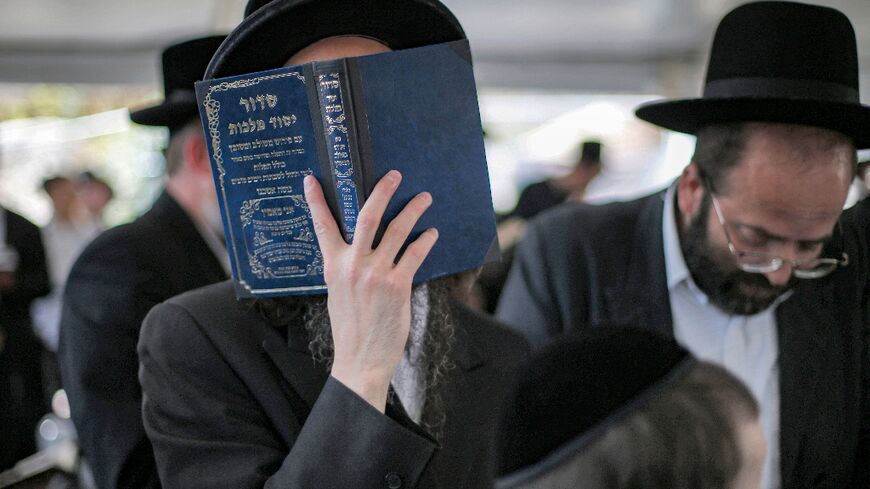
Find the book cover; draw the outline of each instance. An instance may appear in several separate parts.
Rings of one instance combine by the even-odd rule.
[[[439,240],[415,276],[416,283],[478,267],[497,253],[496,230],[475,85],[467,40],[392,52],[302,65],[196,83],[196,88],[238,297],[263,297],[324,293],[323,264],[301,182],[307,174],[317,177],[345,240],[352,241],[357,215],[376,182],[392,168],[402,172],[403,179],[384,216],[383,228],[414,195],[426,190],[433,195],[433,204],[416,225],[409,242],[430,226],[439,229]]]

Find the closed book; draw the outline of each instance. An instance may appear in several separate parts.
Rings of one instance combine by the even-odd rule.
[[[352,242],[358,214],[377,181],[392,169],[402,172],[403,180],[386,211],[381,229],[418,193],[428,191],[434,202],[415,227],[408,242],[432,226],[440,232],[437,243],[413,279],[417,283],[479,267],[497,254],[496,230],[475,83],[467,40],[373,55],[312,63],[197,83],[196,90],[212,166],[237,295],[263,297],[325,293],[323,261],[303,191],[303,178],[310,174],[317,178],[346,242]]]

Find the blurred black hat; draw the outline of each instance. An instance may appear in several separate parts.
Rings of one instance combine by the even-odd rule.
[[[202,75],[210,59],[226,36],[211,36],[179,43],[168,47],[163,51],[162,59],[165,99],[160,104],[131,112],[130,117],[135,123],[153,126],[167,126],[171,130],[179,128],[198,117],[198,108],[193,83],[202,79]]]
[[[642,105],[635,111],[639,118],[671,130],[693,134],[706,125],[718,123],[752,121],[789,123],[821,127],[837,131],[851,137],[858,149],[870,147],[870,107],[860,104],[857,46],[853,27],[845,15],[833,8],[789,2],[762,1],[743,5],[733,10],[722,19],[714,37],[702,98],[658,101]]]
[[[465,35],[460,23],[443,4],[435,0],[250,0],[245,11],[246,17],[229,35],[208,65],[204,78],[210,79],[255,72],[280,67],[294,54],[304,47],[324,38],[345,35],[367,36],[379,40],[392,49],[403,49],[464,39]]]
[[[580,158],[582,161],[601,162],[601,152],[602,144],[598,141],[590,140],[582,142]]]
[[[538,353],[522,368],[504,404],[498,437],[498,487],[508,487],[536,478],[585,448],[608,428],[632,412],[635,407],[654,396],[662,388],[681,378],[695,359],[674,341],[651,331],[631,328],[602,327],[576,337],[561,341]]]

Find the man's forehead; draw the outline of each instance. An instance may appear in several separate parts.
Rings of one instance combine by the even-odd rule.
[[[371,37],[355,35],[330,36],[317,41],[301,49],[288,59],[284,66],[291,66],[308,63],[314,61],[322,61],[350,57],[363,56],[391,51],[389,47],[381,41]]]
[[[834,207],[841,206],[853,176],[856,154],[854,146],[848,138],[834,132],[810,127],[778,124],[747,124],[745,143],[737,164],[729,171],[725,182],[731,192],[755,194],[764,200],[781,198],[790,201],[796,205],[807,203],[812,206],[827,204]]]
[[[836,179],[825,182],[802,179],[800,175],[772,172],[766,169],[753,171],[748,167],[734,169],[732,176],[732,191],[720,198],[728,219],[735,223],[761,230],[769,235],[786,239],[811,241],[823,239],[830,235],[841,213],[848,190],[848,185],[841,185]]]
[[[771,235],[797,240],[817,240],[829,235],[842,211],[851,181],[854,162],[854,149],[847,139],[839,143],[836,136],[821,134],[818,147],[811,141],[794,139],[812,137],[813,131],[762,131],[749,134],[739,162],[726,177],[728,190],[721,199],[732,221],[762,230]]]

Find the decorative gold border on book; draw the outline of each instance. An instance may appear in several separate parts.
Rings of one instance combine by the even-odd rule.
[[[295,77],[304,84],[306,83],[305,77],[299,72],[295,71],[224,82],[210,86],[203,102],[208,122],[208,132],[212,147],[212,157],[218,170],[218,176],[225,209],[229,216],[229,212],[225,190],[225,170],[222,156],[220,132],[220,102],[212,98],[212,93],[229,91],[235,89],[245,88],[256,85],[263,81],[291,77]],[[257,293],[270,294],[294,291],[298,292],[305,291],[324,291],[328,288],[324,286],[313,286],[286,288],[257,289]],[[245,287],[248,291],[253,293],[254,289],[240,276],[239,283]],[[234,246],[233,258],[236,262],[236,269],[242,269]],[[236,242],[231,225],[229,230],[231,242]],[[322,271],[322,262],[316,262],[311,265],[318,267]]]

